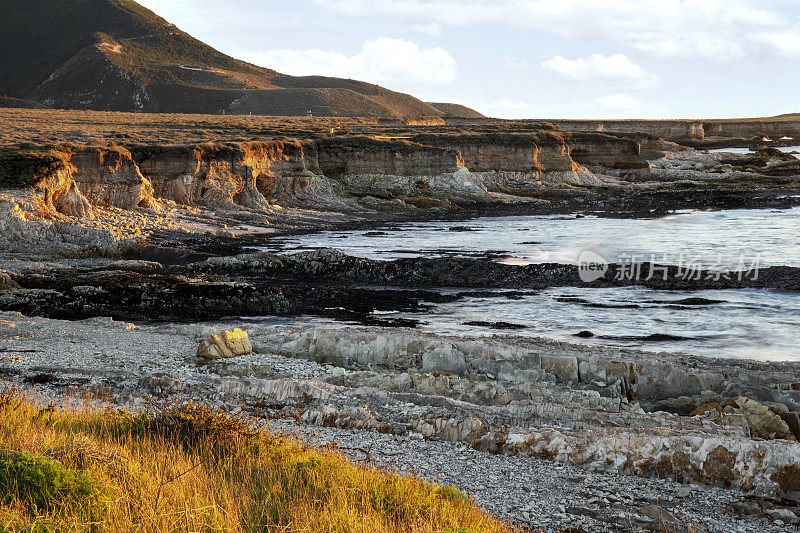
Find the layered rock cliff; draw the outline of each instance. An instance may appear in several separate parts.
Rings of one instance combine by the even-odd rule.
[[[452,206],[451,202],[493,201],[494,197],[488,193],[483,183],[469,171],[460,152],[454,149],[413,142],[408,140],[378,139],[357,137],[351,138],[318,140],[315,144],[320,171],[338,181],[349,195],[360,198],[363,204],[375,207],[408,206],[430,207],[439,206]]]
[[[558,127],[565,131],[588,131],[601,133],[608,132],[616,136],[621,133],[634,134],[646,133],[668,141],[690,144],[694,141],[730,141],[754,139],[758,142],[765,138],[775,141],[788,136],[791,140],[800,139],[800,123],[797,119],[797,115],[786,115],[765,119],[694,120],[614,120],[610,121],[594,120],[565,120],[557,121]]]
[[[411,138],[416,142],[457,151],[463,158],[464,164],[490,192],[527,196],[534,195],[546,186],[542,183],[578,185],[593,185],[599,183],[593,175],[571,158],[570,149],[559,132],[543,132],[536,134],[481,134],[451,135],[418,135]]]
[[[346,207],[333,190],[333,183],[319,174],[315,157],[306,157],[306,147],[299,140],[217,144],[211,143],[193,146],[141,147],[135,151],[142,172],[152,180],[158,197],[180,204],[233,209],[244,207],[250,209],[269,209],[269,201],[305,207]]]
[[[142,176],[128,151],[119,147],[107,148],[86,148],[75,150],[70,147],[63,146],[50,150],[27,150],[4,152],[0,157],[4,188],[18,190],[38,203],[42,214],[53,217],[58,213],[77,218],[94,218],[93,204],[101,204],[126,209],[141,207],[153,207],[152,189],[148,180]]]
[[[157,210],[168,204],[226,209],[268,210],[273,205],[320,209],[353,210],[367,205],[426,205],[422,198],[433,202],[477,202],[508,201],[507,197],[495,193],[530,196],[549,186],[592,186],[602,183],[582,162],[596,169],[647,169],[649,163],[640,155],[638,142],[604,135],[546,132],[531,134],[417,135],[401,139],[358,137],[326,138],[311,140],[276,140],[172,146],[133,146],[128,149],[117,146],[61,146],[50,149],[5,151],[0,160],[6,189],[26,190],[38,198],[47,211],[73,217],[92,218],[94,206],[108,206],[126,210],[141,208]]]

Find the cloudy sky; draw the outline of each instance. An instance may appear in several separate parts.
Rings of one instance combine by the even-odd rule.
[[[138,0],[142,4],[202,40],[228,54],[291,75],[319,74],[360,79],[412,94],[425,100],[459,102],[492,116],[514,118],[698,118],[764,116],[793,112],[800,108],[800,0],[224,0]]]

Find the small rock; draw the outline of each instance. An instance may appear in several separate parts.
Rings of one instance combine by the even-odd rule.
[[[780,508],[775,509],[770,509],[763,511],[768,515],[776,521],[780,519],[785,520],[793,520],[797,518],[797,515],[788,509]]]
[[[0,290],[8,290],[21,288],[20,285],[15,282],[8,273],[4,271],[0,271]]]
[[[704,415],[710,411],[715,410],[721,413],[723,411],[723,407],[719,403],[715,402],[709,402],[701,405],[694,409],[691,414],[693,416]]]
[[[656,404],[656,410],[668,412],[677,414],[681,416],[689,416],[694,412],[697,407],[691,397],[683,396],[678,396],[680,397],[662,400]]]
[[[440,349],[427,352],[422,355],[423,371],[428,372],[434,371],[445,372],[451,372],[457,374],[464,372],[467,367],[464,355],[448,346]]]

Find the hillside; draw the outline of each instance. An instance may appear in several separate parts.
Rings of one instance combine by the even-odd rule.
[[[155,112],[296,115],[385,117],[440,117],[444,112],[411,96],[364,82],[318,76],[293,77],[237,60],[201,42],[132,0],[3,0],[4,17],[0,18],[0,93],[16,99],[32,100],[53,108]]]
[[[471,108],[455,103],[447,103],[429,102],[428,104],[432,106],[443,113],[445,118],[473,118],[471,119],[487,118],[486,116]]]
[[[0,96],[0,108],[12,108],[35,109],[42,109],[47,107],[35,101],[9,97],[7,96]]]

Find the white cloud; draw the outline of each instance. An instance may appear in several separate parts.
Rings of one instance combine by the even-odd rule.
[[[417,32],[426,34],[437,37],[442,35],[442,25],[438,23],[420,23],[412,25],[412,29]]]
[[[504,64],[510,68],[515,69],[520,69],[518,70],[526,69],[530,67],[530,65],[528,61],[516,58],[510,57],[504,57],[503,60]]]
[[[469,99],[464,99],[458,98],[457,101],[461,104],[476,110],[489,117],[496,118],[516,119],[529,118],[540,116],[547,111],[547,107],[529,102],[499,98],[495,100],[470,101]]]
[[[700,57],[718,60],[732,60],[750,54],[773,53],[778,50],[791,48],[792,39],[800,39],[800,28],[793,21],[794,17],[780,10],[781,2],[770,3],[759,0],[562,0],[426,0],[310,0],[319,6],[354,16],[371,15],[386,15],[413,22],[460,26],[490,26],[512,27],[565,37],[620,42],[639,50],[658,55],[676,57]]]
[[[787,31],[785,32],[768,32],[752,35],[752,39],[763,44],[767,48],[772,50],[785,57],[796,57],[800,56],[800,32],[796,33]]]
[[[393,87],[412,87],[444,85],[455,80],[457,76],[457,65],[453,57],[445,50],[439,47],[423,48],[416,43],[400,39],[381,37],[376,39],[365,41],[357,54],[349,56],[338,51],[313,49],[303,50],[277,49],[254,52],[242,52],[236,55],[248,61],[290,75],[320,75],[352,78]]]
[[[645,107],[643,103],[637,99],[621,93],[617,93],[600,97],[595,100],[596,104],[606,110],[613,111],[629,111]]]
[[[570,82],[624,84],[637,89],[650,88],[658,86],[658,80],[656,76],[647,72],[642,67],[632,62],[625,54],[616,54],[609,56],[598,54],[592,54],[588,56],[574,59],[568,59],[561,56],[556,56],[542,63],[542,67],[557,74],[563,79]]]

